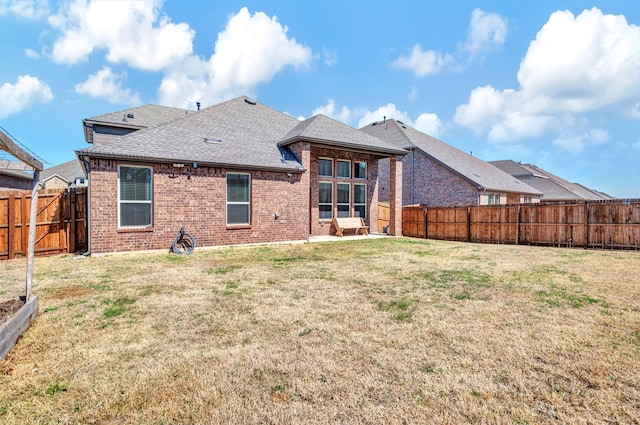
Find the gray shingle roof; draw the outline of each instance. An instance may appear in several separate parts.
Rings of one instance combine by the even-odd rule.
[[[73,183],[77,177],[85,177],[84,169],[78,160],[74,159],[75,160],[70,161],[54,166],[44,169],[39,175],[39,181],[43,182],[55,175],[59,176],[68,182]]]
[[[502,160],[500,161],[490,161],[491,164],[514,176],[530,186],[534,187],[543,193],[542,200],[557,201],[580,200],[601,200],[612,199],[609,196],[590,189],[576,183],[572,183],[554,174],[540,168],[532,164],[523,164],[510,160]]]
[[[416,148],[436,161],[476,185],[487,190],[534,195],[540,195],[541,192],[482,160],[415,129],[396,120],[390,119],[370,124],[359,130],[389,142],[406,149]]]
[[[85,129],[85,139],[88,143],[92,143],[92,134],[90,130],[93,125],[100,125],[139,129],[154,127],[160,125],[185,117],[187,115],[196,113],[196,111],[150,104],[96,116],[84,119],[83,122]]]
[[[302,165],[286,146],[298,140],[309,140],[332,146],[361,149],[380,154],[406,153],[396,147],[322,115],[317,116],[303,122],[243,96],[202,110],[196,113],[150,128],[133,132],[99,146],[93,146],[77,151],[78,155],[84,156],[153,162],[197,162],[203,165],[249,169],[267,169],[303,172]]]
[[[196,112],[183,109],[151,104],[140,106],[84,119],[87,121],[97,123],[134,126],[142,128],[152,127],[163,124]]]
[[[293,129],[282,138],[278,145],[285,146],[296,141],[303,140],[317,143],[326,146],[370,151],[374,153],[383,153],[403,155],[408,152],[378,138],[359,131],[347,125],[320,114],[301,122]]]
[[[197,162],[204,165],[224,167],[271,169],[293,171],[302,171],[302,165],[288,155],[284,155],[276,143],[280,138],[298,124],[298,120],[259,103],[254,102],[245,97],[241,97],[215,105],[184,117],[158,126],[134,132],[99,146],[94,146],[78,151],[81,156],[99,157],[152,162]]]

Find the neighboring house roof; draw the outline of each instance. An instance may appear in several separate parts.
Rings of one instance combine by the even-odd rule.
[[[371,136],[323,115],[318,115],[301,122],[281,139],[279,146],[285,146],[291,143],[302,140],[327,146],[346,149],[354,149],[378,153],[382,152],[391,154],[404,155],[408,152],[376,137]]]
[[[388,119],[384,121],[376,122],[359,129],[366,133],[392,143],[397,146],[406,149],[418,149],[435,161],[479,187],[491,191],[506,192],[533,195],[541,195],[540,191],[522,182],[482,160],[415,129],[399,121],[392,119]]]
[[[326,145],[344,146],[357,146],[361,149],[380,153],[403,152],[392,145],[360,135],[358,131],[328,118],[319,116],[303,122],[243,96],[202,110],[179,119],[150,128],[130,133],[103,145],[96,145],[77,151],[77,155],[99,158],[115,158],[125,160],[172,163],[196,163],[208,166],[244,168],[304,172],[303,166],[286,146],[298,140],[320,140]],[[344,136],[338,140],[325,140],[319,128],[326,132],[326,137]],[[306,122],[308,126],[298,133],[292,131]]]
[[[85,177],[84,168],[77,159],[44,169],[40,174],[39,179],[42,183],[56,176],[62,179],[70,184],[74,182],[77,177]]]
[[[33,174],[22,170],[2,169],[0,169],[0,174],[27,181],[33,181]]]
[[[570,182],[558,176],[540,168],[532,164],[527,164],[517,163],[511,160],[502,160],[498,161],[491,161],[490,164],[514,176],[527,184],[540,190],[543,194],[542,200],[560,201],[571,200],[601,200],[614,199],[608,195],[593,190],[579,184]]]
[[[92,117],[84,119],[83,122],[85,134],[85,140],[89,143],[93,143],[92,127],[95,125],[102,125],[123,128],[129,128],[133,130],[138,130],[146,128],[150,128],[182,118],[186,115],[197,113],[196,111],[150,104]]]

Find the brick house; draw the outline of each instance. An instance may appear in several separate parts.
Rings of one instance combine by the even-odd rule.
[[[157,107],[123,111],[85,120],[85,140],[93,145],[76,152],[89,172],[89,246],[92,253],[169,248],[181,226],[196,237],[198,246],[207,246],[308,240],[310,236],[333,234],[332,218],[338,216],[362,216],[372,232],[377,232],[378,177],[378,160],[389,158],[391,172],[385,184],[393,198],[391,234],[401,235],[402,161],[398,158],[407,153],[403,149],[321,115],[300,121],[244,96],[197,111],[177,111],[172,108]],[[125,119],[125,128],[118,129]]]
[[[422,204],[428,206],[451,206],[505,204],[539,202],[541,192],[484,161],[400,122],[392,118],[367,125],[359,130],[365,133],[377,137],[409,152],[402,160],[403,178],[402,205]],[[388,181],[389,163],[387,159],[381,159],[378,166],[378,172],[381,182]],[[387,201],[390,195],[389,188],[381,184],[379,191],[379,201]]]
[[[604,193],[588,188],[577,183],[570,182],[533,164],[524,164],[510,160],[501,160],[497,161],[490,161],[489,163],[507,173],[528,185],[537,189],[542,193],[541,202],[571,201],[612,200],[614,198]]]

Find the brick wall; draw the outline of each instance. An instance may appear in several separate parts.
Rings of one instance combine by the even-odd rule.
[[[177,170],[170,164],[153,164],[153,226],[148,229],[118,229],[117,173],[118,161],[92,159],[90,180],[91,194],[91,249],[92,253],[154,249],[169,249],[179,229],[183,227],[196,238],[197,246],[207,246],[300,240],[308,240],[308,187],[301,182],[305,174],[293,174],[289,177],[286,173],[274,172],[251,172],[251,226],[233,228],[226,226],[226,173],[244,171],[202,167],[194,168],[187,166]],[[275,213],[279,213],[279,218],[275,219]]]
[[[353,198],[353,183],[366,183],[367,187],[367,199],[365,223],[369,226],[371,232],[378,232],[377,225],[377,220],[378,210],[377,206],[378,200],[378,164],[377,160],[374,156],[365,154],[317,147],[310,147],[310,153],[309,164],[304,164],[308,171],[310,182],[310,203],[311,235],[335,235],[335,229],[332,224],[332,220],[320,220],[318,206],[318,184],[319,180],[326,181],[331,181],[334,185],[334,201],[336,193],[336,182],[352,182],[351,196],[353,202]],[[335,177],[335,168],[338,159],[351,161],[351,168],[353,174],[353,161],[367,162],[367,180],[351,179],[343,179]],[[334,178],[319,177],[318,158],[332,158],[334,162]],[[337,211],[337,207],[334,202],[333,215],[335,218]],[[352,201],[351,210],[353,216],[353,203]]]
[[[402,200],[402,205],[421,204],[429,206],[448,206],[477,205],[479,192],[476,186],[433,160],[419,150],[414,150],[413,153],[404,156],[402,160],[403,177]],[[379,201],[386,201],[390,200],[389,183],[389,159],[384,159],[379,161],[378,171],[380,179]]]

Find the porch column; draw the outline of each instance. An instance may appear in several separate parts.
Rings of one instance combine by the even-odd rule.
[[[390,209],[389,232],[391,236],[402,236],[402,162],[401,157],[395,156],[390,157],[389,187],[390,195]]]

